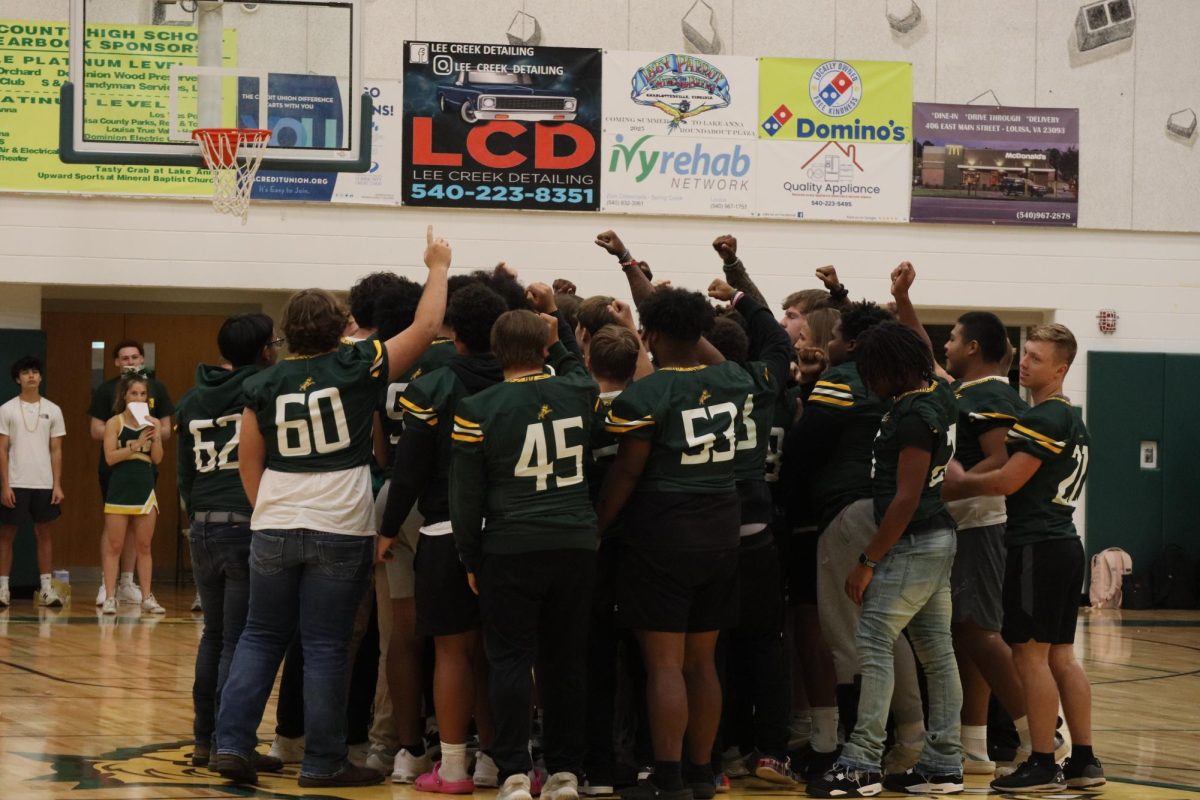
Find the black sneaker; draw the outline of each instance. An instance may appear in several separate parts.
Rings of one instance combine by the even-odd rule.
[[[1077,789],[1104,786],[1106,779],[1100,761],[1094,757],[1088,761],[1076,760],[1069,757],[1062,763],[1061,771],[1068,787]]]
[[[1047,766],[1035,765],[1030,759],[1018,766],[1011,774],[997,779],[991,782],[990,787],[999,792],[1040,791],[1060,791],[1066,788],[1063,771],[1055,764]]]
[[[814,750],[810,751],[801,767],[800,771],[806,782],[812,782],[818,780],[836,765],[840,752],[840,748],[827,753]]]
[[[716,793],[716,784],[714,772],[709,765],[696,765],[686,764],[683,769],[683,780],[685,784],[691,791],[694,800],[712,800]]]
[[[371,769],[355,765],[347,761],[338,772],[328,776],[308,776],[301,774],[298,779],[298,785],[305,788],[324,787],[346,787],[375,785],[383,782],[385,778],[383,774]]]
[[[190,762],[192,766],[199,767],[208,767],[211,757],[211,746],[196,744],[194,747]]]
[[[218,753],[214,760],[214,770],[226,779],[238,784],[247,785],[257,785],[257,773],[251,762],[245,757],[239,755],[226,753]]]
[[[962,792],[964,788],[963,774],[959,772],[953,773],[926,773],[916,767],[901,773],[886,775],[883,780],[884,787],[890,791],[917,794],[949,794]]]
[[[870,797],[880,794],[883,789],[881,772],[854,769],[840,764],[837,764],[820,777],[809,781],[806,794],[811,797]]]
[[[658,787],[648,778],[643,778],[634,786],[621,790],[620,794],[621,800],[693,800],[692,790],[689,786],[676,790],[665,790]]]

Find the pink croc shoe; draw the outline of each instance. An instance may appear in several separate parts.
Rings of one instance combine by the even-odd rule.
[[[434,764],[431,772],[423,774],[416,779],[414,786],[416,790],[425,792],[453,794],[473,794],[475,787],[470,774],[464,780],[446,781],[440,775],[441,761]]]

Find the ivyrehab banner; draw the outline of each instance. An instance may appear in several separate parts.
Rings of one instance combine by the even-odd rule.
[[[914,133],[912,145],[915,176],[911,212],[912,221],[963,223],[984,223],[1072,227],[1077,225],[1079,182],[1079,109],[1006,107],[918,103],[914,107]]]
[[[604,56],[603,210],[613,212],[691,215],[749,216],[754,213],[758,77],[757,60],[751,57],[690,55],[681,53],[607,51]]]
[[[759,60],[759,167],[761,176],[756,206],[760,215],[785,218],[854,221],[903,222],[909,217],[911,177],[912,76],[910,63],[890,62],[765,58]]]
[[[600,202],[601,50],[595,49],[445,42],[409,42],[404,43],[404,74],[403,201],[404,205],[562,210],[597,210]]]

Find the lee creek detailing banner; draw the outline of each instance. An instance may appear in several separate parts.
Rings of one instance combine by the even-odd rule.
[[[594,49],[432,42],[405,42],[404,53],[403,201],[405,205],[570,210],[597,210],[600,204],[601,51]]]
[[[914,131],[912,150],[915,177],[911,208],[913,221],[1059,226],[1076,226],[1078,213],[1079,131],[1078,109],[998,107],[917,103],[914,107]]]

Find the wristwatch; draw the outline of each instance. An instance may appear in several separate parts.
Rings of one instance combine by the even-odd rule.
[[[867,556],[865,552],[861,552],[859,558],[859,564],[864,565],[873,570],[878,566],[878,562],[872,560]]]

